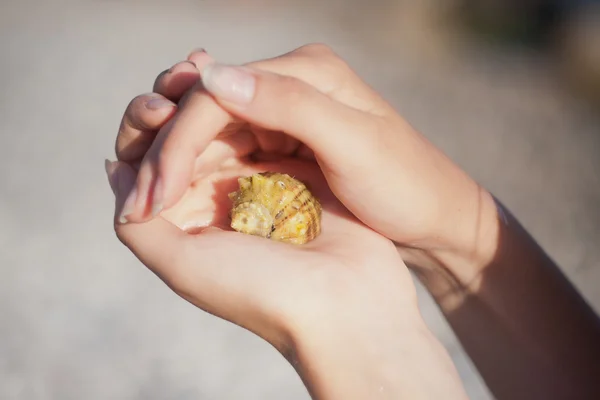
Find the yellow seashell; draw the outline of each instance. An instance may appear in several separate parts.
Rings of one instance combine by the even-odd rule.
[[[235,230],[242,233],[259,236],[278,241],[295,244],[304,244],[316,238],[321,232],[321,221],[322,207],[317,198],[312,194],[304,183],[286,174],[274,172],[265,172],[255,174],[249,177],[238,178],[239,190],[228,195],[233,202],[233,206],[230,214],[231,218],[231,227]]]

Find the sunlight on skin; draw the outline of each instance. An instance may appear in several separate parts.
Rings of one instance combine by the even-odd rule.
[[[323,312],[332,312],[339,318],[348,318],[375,301],[379,308],[389,302],[402,309],[413,307],[416,297],[407,269],[397,267],[402,263],[392,243],[359,221],[333,195],[316,162],[283,156],[279,161],[255,162],[245,159],[231,158],[194,180],[183,197],[177,204],[161,213],[160,217],[199,239],[191,242],[192,246],[180,250],[187,253],[179,263],[169,266],[167,276],[164,271],[153,269],[156,274],[179,295],[204,310],[255,332],[272,343],[281,341],[271,333],[254,330],[255,324],[269,326],[263,319],[270,314],[282,319],[282,326],[297,317],[313,329],[321,329],[315,322]],[[322,232],[316,239],[301,246],[279,242],[236,232],[231,229],[229,215],[232,204],[227,194],[237,189],[239,177],[265,171],[276,171],[289,174],[306,183],[322,204]],[[253,293],[251,298],[268,296],[269,303],[257,305],[252,313],[243,311],[243,319],[233,311],[248,306],[248,293]],[[213,302],[225,301],[236,306],[226,312],[217,310],[197,295],[208,291]],[[332,293],[337,297],[349,296],[334,310],[320,310]],[[153,246],[164,246],[162,238],[148,237]],[[377,298],[367,294],[369,285],[377,285]],[[407,287],[402,296],[387,292],[398,287]],[[223,287],[221,279],[237,282],[232,286]],[[370,271],[375,266],[383,270],[374,276]],[[304,296],[309,287],[312,296]],[[390,280],[397,280],[397,285],[390,285]],[[381,323],[388,324],[383,317]]]
[[[352,216],[330,191],[317,163],[296,159],[287,158],[279,162],[266,162],[256,163],[235,159],[228,160],[212,172],[197,179],[191,184],[183,198],[173,207],[163,212],[161,216],[181,229],[191,233],[201,232],[204,228],[213,227],[231,231],[229,214],[232,204],[227,195],[238,189],[238,178],[260,172],[269,171],[275,171],[287,173],[308,184],[312,192],[316,195],[323,205],[323,214],[322,218],[323,232],[313,243],[318,244],[322,238],[332,235],[347,234],[349,227],[363,225]],[[357,233],[364,231],[371,233],[369,228],[362,226]],[[312,247],[310,243],[304,246]]]

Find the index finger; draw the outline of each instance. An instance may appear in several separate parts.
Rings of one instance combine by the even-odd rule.
[[[146,155],[138,179],[136,209],[144,214],[144,210],[170,208],[183,196],[193,177],[194,162],[212,140],[232,121],[232,117],[218,105],[212,96],[205,91],[199,83],[187,96],[181,104],[178,112],[169,125],[162,128],[150,151]],[[308,45],[279,57],[246,64],[252,67],[296,78],[314,87],[319,91],[351,107],[376,114],[383,114],[389,111],[387,103],[357,77],[349,67],[327,47],[322,45]],[[161,207],[148,207],[149,200]]]

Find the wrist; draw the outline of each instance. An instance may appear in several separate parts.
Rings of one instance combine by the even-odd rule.
[[[476,183],[472,183],[470,188],[462,191],[451,208],[456,211],[448,217],[448,223],[442,226],[438,235],[439,245],[426,249],[403,251],[403,256],[431,292],[435,295],[442,291],[446,292],[458,289],[466,294],[471,290],[476,290],[484,268],[492,262],[497,253],[501,228],[506,221],[506,217],[493,195]]]
[[[420,315],[411,321],[395,322],[391,319],[374,324],[361,324],[360,328],[336,326],[335,331],[320,327],[314,334],[305,334],[295,339],[293,349],[288,358],[298,373],[314,399],[388,399],[405,398],[418,399],[433,398],[462,399],[466,398],[460,379],[446,351],[429,330]]]
[[[472,274],[478,274],[480,270],[492,261],[498,248],[502,216],[499,213],[498,204],[492,194],[477,184],[469,197],[463,201],[459,207],[464,208],[464,212],[458,214],[454,223],[450,225],[446,235],[448,246],[438,250],[437,255],[445,266],[459,275],[468,274],[463,278],[470,279]]]

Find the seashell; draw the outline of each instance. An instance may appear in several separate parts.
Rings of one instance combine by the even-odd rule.
[[[239,232],[263,237],[278,241],[294,244],[304,244],[316,238],[321,232],[321,220],[322,208],[318,199],[312,194],[304,183],[286,174],[274,172],[263,172],[247,177],[240,177],[238,181],[240,190],[229,194],[229,198],[234,202],[230,215],[232,228]]]

